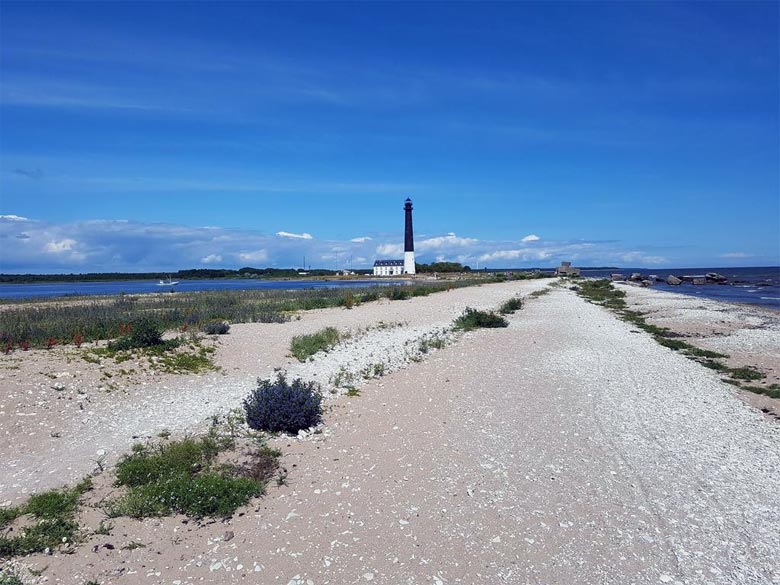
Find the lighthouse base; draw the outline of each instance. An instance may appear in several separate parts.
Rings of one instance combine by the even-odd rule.
[[[416,274],[415,263],[415,256],[413,251],[408,251],[404,253],[404,273],[407,274],[412,274],[412,275]]]

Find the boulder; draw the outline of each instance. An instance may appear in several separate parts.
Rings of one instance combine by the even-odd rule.
[[[717,273],[712,272],[705,275],[707,282],[724,283],[728,280],[727,277]]]
[[[680,285],[682,282],[682,280],[673,275],[669,275],[666,280],[666,283],[670,285]]]

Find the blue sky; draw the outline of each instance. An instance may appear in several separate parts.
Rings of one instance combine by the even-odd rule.
[[[658,267],[780,265],[780,168],[778,2],[441,3],[35,3],[0,3],[1,62],[0,117],[0,272],[143,271],[197,267],[300,266],[304,255],[310,265],[333,268],[370,266],[376,258],[398,257],[403,238],[403,199],[413,198],[418,261],[451,260],[475,266],[551,266],[568,259],[578,264]]]

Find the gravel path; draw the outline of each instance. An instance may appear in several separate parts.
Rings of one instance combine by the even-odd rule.
[[[290,471],[289,485],[272,488],[256,509],[224,523],[183,526],[179,517],[122,524],[120,529],[149,544],[143,550],[90,552],[85,546],[77,554],[42,558],[50,583],[67,583],[75,575],[116,583],[278,583],[291,585],[360,583],[675,584],[780,584],[780,428],[737,400],[714,373],[664,347],[602,309],[563,289],[529,302],[506,329],[472,332],[456,343],[386,377],[366,382],[361,397],[336,399],[326,419],[327,433],[273,441],[285,451],[284,464]]]
[[[236,522],[236,533],[253,534],[249,548],[270,582],[286,582],[297,575],[302,583],[350,583],[374,580],[384,583],[780,583],[780,430],[734,398],[731,389],[709,371],[671,351],[565,290],[531,301],[506,330],[478,332],[422,364],[399,372],[391,380],[370,384],[351,411],[336,418],[332,435],[321,440],[316,450],[299,446],[287,459],[298,466],[291,491],[281,490],[260,519]]]

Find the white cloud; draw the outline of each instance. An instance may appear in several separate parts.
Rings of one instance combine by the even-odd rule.
[[[654,265],[668,263],[668,259],[664,257],[648,255],[640,251],[632,251],[623,253],[618,256],[620,260],[628,265],[639,265],[656,264]]]
[[[402,256],[403,252],[403,247],[399,244],[384,244],[377,246],[376,251],[377,254],[383,257],[398,257]]]
[[[308,233],[297,234],[283,231],[280,231],[276,233],[277,236],[282,237],[296,239],[302,239],[307,240],[314,239],[312,235]]]
[[[236,269],[242,266],[271,267],[299,266],[303,255],[312,267],[337,268],[347,266],[367,269],[376,258],[402,258],[404,242],[396,235],[352,238],[341,240],[299,237],[285,237],[257,231],[130,221],[98,220],[64,223],[37,221],[0,220],[0,244],[2,248],[4,272],[23,272],[120,271],[127,272],[166,271],[210,265]],[[418,262],[453,261],[472,266],[509,267],[553,267],[563,260],[569,260],[580,266],[606,265],[627,266],[682,265],[680,258],[667,259],[653,250],[611,242],[541,240],[530,245],[519,241],[485,240],[448,233],[440,236],[423,238],[417,243]],[[723,258],[744,258],[743,252],[733,252]]]
[[[434,250],[439,250],[443,248],[470,247],[479,243],[479,239],[458,237],[455,233],[451,232],[446,235],[425,239],[416,244],[416,249],[422,252]]]
[[[525,243],[539,241],[540,237],[534,234],[529,234],[521,239],[521,242]]]
[[[65,252],[71,251],[77,242],[72,239],[65,239],[57,241],[51,241],[46,244],[44,248],[46,252],[58,254]]]
[[[721,257],[724,258],[748,258],[752,257],[752,255],[742,252],[732,252],[730,253],[721,254],[720,258]]]
[[[264,262],[268,260],[268,254],[266,250],[261,249],[249,252],[243,252],[238,254],[238,258],[243,261],[260,262]]]
[[[0,215],[0,220],[19,222],[31,221],[30,219],[25,217],[11,214],[9,215]]]

